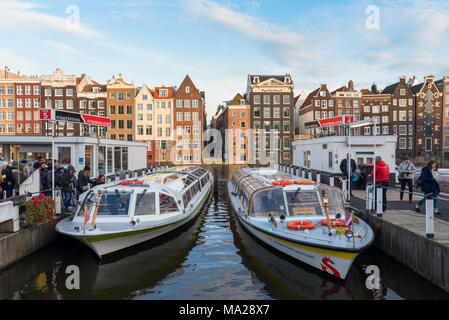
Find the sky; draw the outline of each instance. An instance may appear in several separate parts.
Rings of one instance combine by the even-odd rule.
[[[353,79],[356,89],[369,88],[374,81],[381,88],[398,81],[400,75],[415,76],[421,81],[425,75],[432,74],[439,78],[449,73],[449,1],[422,0],[416,1],[373,1],[357,0],[353,1],[221,0],[100,0],[16,1],[0,0],[0,69],[7,65],[11,71],[27,75],[51,74],[59,66],[65,73],[78,75],[85,73],[102,84],[121,72],[126,82],[134,81],[136,86],[179,86],[187,73],[198,88],[206,93],[206,109],[209,121],[220,103],[246,91],[247,74],[291,74],[295,83],[295,94],[312,91],[325,82],[332,91]]]

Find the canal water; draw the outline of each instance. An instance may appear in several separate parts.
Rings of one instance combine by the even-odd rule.
[[[449,295],[412,271],[373,248],[360,255],[356,260],[345,281],[338,280],[267,248],[242,229],[233,214],[227,197],[226,184],[230,179],[233,168],[221,167],[213,169],[216,180],[213,195],[197,219],[181,229],[160,239],[134,247],[112,256],[100,262],[86,246],[63,236],[55,243],[0,272],[0,299],[203,299],[402,299],[449,299]],[[380,271],[380,288],[376,290],[367,290],[365,268],[370,265],[377,265]],[[71,265],[79,266],[80,273],[80,290],[70,290],[66,289],[66,268]]]

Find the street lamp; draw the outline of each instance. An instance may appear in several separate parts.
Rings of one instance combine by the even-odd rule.
[[[376,167],[375,163],[376,151],[376,131],[377,118],[370,118],[362,120],[349,124],[349,132],[351,128],[356,128],[363,127],[369,125],[374,125],[373,129],[373,141],[374,153],[373,174],[373,178],[374,192],[376,195]]]

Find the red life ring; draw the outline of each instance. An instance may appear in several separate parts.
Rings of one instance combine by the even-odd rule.
[[[119,184],[124,185],[129,185],[133,184],[134,185],[140,185],[144,183],[140,180],[125,180],[123,181]]]
[[[340,219],[329,219],[331,224],[331,226],[345,226],[345,221]],[[325,225],[327,226],[328,224],[327,219],[324,219],[320,221],[320,224]]]
[[[315,228],[315,223],[314,223],[310,221],[292,221],[287,224],[287,227],[290,229],[296,230],[300,229],[302,230],[307,229],[311,229]]]

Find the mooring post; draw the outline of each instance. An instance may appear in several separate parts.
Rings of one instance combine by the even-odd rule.
[[[433,199],[426,199],[426,237],[429,239],[434,239],[434,203]]]
[[[383,209],[383,188],[381,187],[375,189],[376,191],[377,198],[376,201],[376,209],[377,217],[382,217]]]
[[[307,179],[312,180],[312,172],[309,168],[308,177],[309,178]]]
[[[316,176],[316,180],[317,184],[320,184],[320,179],[321,175],[319,172]]]

